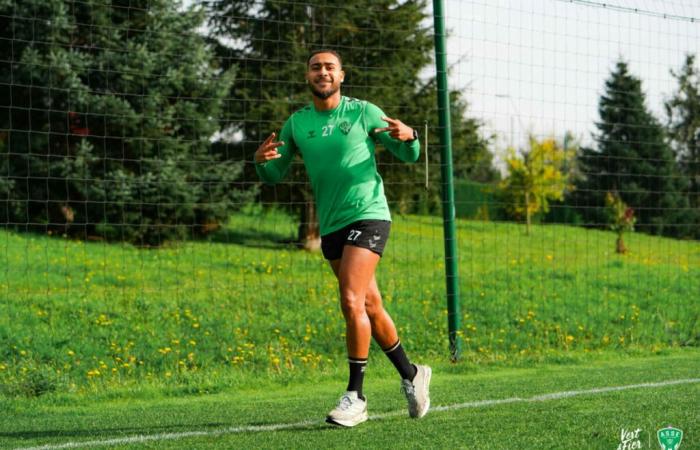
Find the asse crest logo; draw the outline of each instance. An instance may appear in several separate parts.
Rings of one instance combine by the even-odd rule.
[[[352,125],[351,123],[347,121],[344,121],[338,125],[343,134],[347,135],[352,127]]]
[[[677,450],[680,446],[683,436],[683,431],[677,428],[672,427],[668,426],[657,431],[657,435],[658,441],[661,446],[662,450]]]

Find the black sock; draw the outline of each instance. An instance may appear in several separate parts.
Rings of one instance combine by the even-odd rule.
[[[385,353],[396,368],[403,380],[404,379],[413,380],[417,372],[417,368],[412,364],[410,362],[399,340],[397,343],[384,350]]]
[[[365,400],[362,391],[365,368],[367,364],[367,359],[351,358],[350,356],[348,359],[349,364],[350,374],[348,386],[346,390],[349,391],[357,391],[359,399]]]

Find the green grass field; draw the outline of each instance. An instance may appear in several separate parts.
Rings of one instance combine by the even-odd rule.
[[[233,217],[229,225],[208,240],[179,243],[153,249],[0,231],[0,395],[4,412],[0,438],[15,446],[192,430],[216,430],[253,424],[285,424],[322,418],[340,393],[346,378],[343,319],[339,309],[335,279],[320,254],[301,251],[288,243],[295,233],[295,221],[280,212],[251,208]],[[435,404],[450,405],[472,400],[523,397],[567,390],[684,378],[699,373],[697,348],[700,335],[700,243],[633,234],[625,238],[631,253],[624,256],[614,254],[614,233],[563,226],[537,226],[528,238],[522,226],[506,223],[458,221],[463,351],[458,365],[448,363],[441,219],[427,216],[395,216],[389,244],[378,271],[379,286],[410,356],[436,366]],[[697,384],[689,384],[560,399],[555,402],[525,402],[438,412],[419,424],[393,416],[377,419],[352,435],[317,424],[275,432],[221,434],[137,444],[159,448],[285,447],[335,447],[406,441],[409,447],[425,447],[432,438],[437,446],[512,448],[509,442],[521,442],[521,448],[588,448],[584,444],[595,436],[591,449],[616,447],[620,427],[654,427],[666,419],[697,435]],[[399,410],[402,406],[392,370],[376,347],[371,350],[369,381],[373,415]],[[299,411],[298,397],[309,393]]]
[[[685,432],[681,449],[700,449],[700,406],[700,352],[696,349],[685,349],[645,358],[605,358],[583,364],[550,365],[543,364],[530,368],[483,367],[466,363],[454,365],[435,362],[432,389],[433,410],[423,420],[408,419],[395,374],[387,365],[369,368],[365,388],[370,410],[370,421],[353,429],[337,429],[324,424],[321,420],[337,398],[341,382],[334,376],[318,376],[313,380],[298,379],[286,385],[264,379],[243,389],[227,389],[215,394],[167,396],[148,390],[62,396],[44,396],[34,399],[7,399],[0,401],[0,448],[43,446],[47,448],[88,448],[110,446],[121,448],[187,448],[210,449],[253,448],[473,448],[508,449],[615,449],[620,442],[620,431],[640,429],[641,448],[658,448],[655,431],[670,424]],[[679,384],[653,386],[640,384],[685,379]],[[621,390],[591,391],[603,387],[629,387]],[[556,398],[545,397],[553,393],[565,393]]]
[[[171,389],[214,389],[240,383],[252,375],[284,379],[298,373],[332,372],[344,359],[344,325],[338,304],[335,279],[320,254],[300,251],[283,242],[294,234],[295,222],[281,212],[252,209],[233,217],[229,227],[207,241],[181,243],[159,249],[138,249],[117,244],[71,241],[64,238],[0,232],[0,383],[4,394],[26,396],[155,384]],[[543,361],[564,361],[611,351],[653,355],[663,349],[699,345],[700,243],[632,234],[626,240],[632,252],[624,256],[614,255],[614,234],[565,226],[539,226],[529,238],[523,234],[523,227],[516,224],[458,221],[464,359],[479,364],[525,365]],[[378,275],[386,306],[396,321],[401,337],[409,351],[422,357],[443,358],[447,353],[442,226],[439,218],[418,216],[397,217]]]

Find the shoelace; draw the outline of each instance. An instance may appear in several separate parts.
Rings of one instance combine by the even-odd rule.
[[[415,396],[415,386],[411,383],[402,383],[401,390],[402,394],[408,395]]]
[[[352,405],[352,401],[350,397],[346,395],[343,395],[339,401],[338,406],[341,410],[345,410],[349,409]]]

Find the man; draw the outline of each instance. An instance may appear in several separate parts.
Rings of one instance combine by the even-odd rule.
[[[312,103],[293,113],[283,126],[278,142],[274,132],[260,145],[255,154],[257,174],[267,183],[276,183],[284,177],[295,154],[299,154],[304,162],[317,204],[324,258],[328,259],[339,284],[341,307],[346,323],[346,341],[350,373],[348,386],[337,405],[328,415],[326,421],[332,424],[351,427],[367,420],[367,400],[362,391],[364,372],[367,361],[371,336],[379,344],[401,375],[402,387],[407,399],[410,417],[421,418],[428,412],[431,367],[411,364],[402,347],[394,323],[383,307],[375,276],[375,270],[387,242],[391,220],[381,178],[377,172],[375,156],[375,140],[379,141],[402,161],[416,162],[420,147],[416,132],[399,120],[386,117],[378,107],[368,102],[342,96],[339,89],[345,77],[340,56],[334,50],[320,50],[312,53],[307,62],[306,80],[312,93]]]

